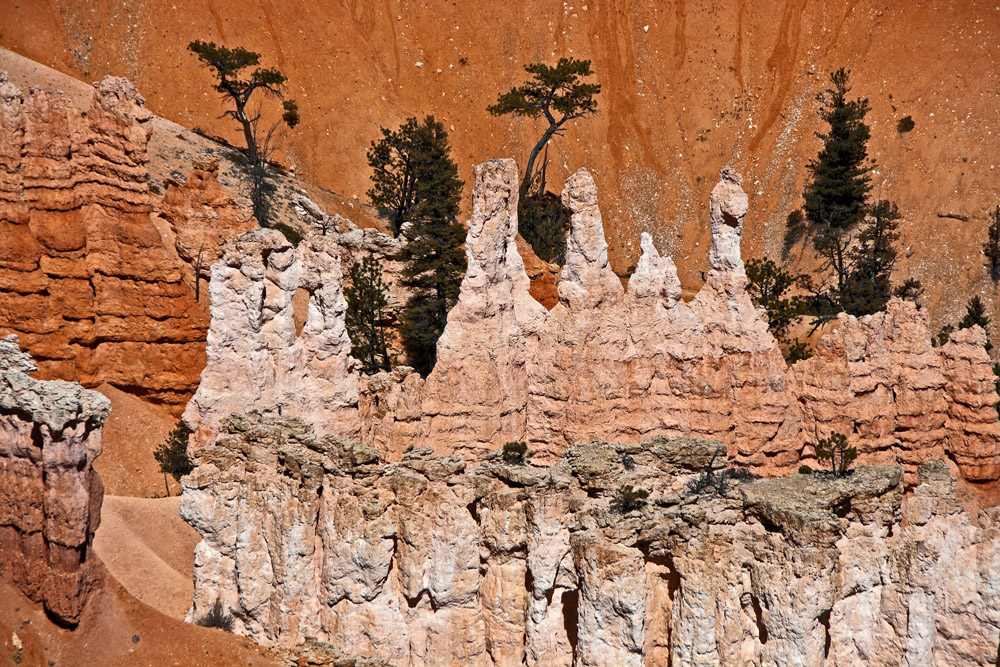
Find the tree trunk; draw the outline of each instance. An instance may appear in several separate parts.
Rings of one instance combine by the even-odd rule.
[[[528,192],[534,171],[534,165],[538,155],[558,129],[558,124],[551,124],[530,152],[528,160],[519,190],[519,203],[524,199]]]
[[[237,103],[237,117],[242,126],[247,147],[248,158],[252,166],[257,166],[260,162],[260,157],[258,154],[257,144],[252,125],[245,112],[245,106]]]

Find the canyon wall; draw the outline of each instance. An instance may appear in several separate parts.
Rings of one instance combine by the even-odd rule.
[[[92,539],[100,520],[104,486],[91,464],[101,451],[101,429],[110,412],[110,401],[97,392],[86,390],[77,384],[61,381],[41,381],[28,376],[38,368],[30,356],[20,351],[16,335],[0,339],[0,563],[0,573],[32,599],[43,604],[49,615],[61,623],[72,625],[78,621],[89,594],[102,575],[100,563],[92,552]]]
[[[198,163],[185,184],[173,183],[162,200],[149,191],[147,161],[150,113],[143,107],[143,99],[126,79],[109,77],[94,86],[89,107],[78,108],[62,92],[33,87],[25,93],[0,73],[0,233],[5,241],[0,249],[0,332],[18,334],[23,345],[38,361],[41,377],[78,381],[89,387],[107,382],[148,399],[179,408],[195,389],[204,360],[204,340],[209,318],[195,298],[195,272],[207,277],[208,267],[216,260],[222,240],[254,226],[216,182],[217,163]]]
[[[496,452],[476,467],[421,445],[408,450],[397,463],[384,464],[372,447],[332,436],[317,438],[300,419],[249,414],[224,419],[218,439],[198,452],[198,466],[184,481],[181,513],[204,537],[196,551],[194,619],[219,600],[234,614],[236,631],[262,643],[292,646],[309,636],[394,665],[560,666],[723,665],[993,665],[1000,631],[1000,536],[997,507],[972,516],[964,512],[947,465],[935,459],[918,466],[915,489],[904,503],[903,470],[897,466],[864,467],[841,479],[822,473],[756,481],[718,466],[710,478],[702,472],[727,451],[720,441],[654,438],[640,445],[592,443],[572,446],[550,467],[508,464]],[[647,502],[615,509],[623,483],[651,492]]]
[[[833,431],[843,432],[858,449],[860,464],[902,464],[908,485],[915,483],[918,464],[933,457],[954,462],[960,475],[976,482],[1000,478],[1000,434],[992,372],[981,329],[958,331],[942,348],[931,347],[926,311],[895,299],[883,313],[859,319],[842,315],[835,329],[818,343],[814,357],[788,368],[764,318],[748,297],[740,244],[748,203],[739,174],[724,168],[710,198],[711,262],[705,285],[689,303],[683,300],[674,262],[658,254],[648,234],[641,239],[643,254],[626,289],[611,269],[594,182],[584,169],[568,180],[561,199],[571,215],[566,260],[557,288],[558,302],[550,312],[531,297],[525,267],[517,248],[517,169],[512,160],[493,160],[476,167],[473,209],[466,245],[468,270],[438,347],[438,364],[426,380],[404,368],[368,377],[357,374],[344,324],[341,264],[334,237],[312,237],[294,248],[277,232],[260,230],[230,241],[212,275],[212,319],[208,339],[208,361],[200,386],[184,414],[199,444],[207,444],[227,416],[255,409],[266,415],[299,417],[318,434],[357,438],[389,460],[398,460],[409,445],[426,443],[439,452],[475,461],[509,441],[526,441],[539,461],[553,461],[572,444],[595,440],[636,443],[655,435],[718,438],[727,444],[730,458],[763,474],[785,474],[805,460],[815,465],[812,444]],[[301,293],[308,294],[308,315],[300,328],[294,323],[292,301]]]

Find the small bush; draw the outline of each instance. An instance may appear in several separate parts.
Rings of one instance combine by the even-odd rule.
[[[815,447],[816,457],[820,460],[830,460],[831,472],[836,476],[843,476],[847,474],[850,465],[857,457],[856,447],[848,447],[847,436],[838,432],[832,432],[828,438],[821,438]]]
[[[632,485],[623,485],[618,490],[610,503],[610,507],[611,511],[624,515],[641,508],[646,505],[646,500],[649,496],[649,491],[641,488],[634,489]]]
[[[623,453],[621,460],[621,462],[625,470],[630,471],[634,470],[636,466],[635,460],[627,453]]]
[[[727,492],[732,481],[741,482],[751,481],[760,478],[743,467],[736,467],[728,468],[724,467],[716,468],[714,464],[719,452],[715,452],[705,470],[687,484],[686,491],[693,495],[712,494],[723,495]]]
[[[234,623],[234,618],[224,608],[220,598],[217,598],[210,611],[197,620],[197,625],[205,627],[216,628],[221,629],[227,632],[232,632],[232,628]]]
[[[280,222],[275,222],[272,226],[272,228],[282,233],[285,237],[293,246],[297,246],[302,241],[304,237],[299,231],[284,223]]]
[[[193,465],[188,455],[187,450],[190,435],[193,431],[182,421],[178,421],[176,427],[169,434],[166,441],[158,446],[154,452],[154,457],[158,463],[161,473],[171,475],[178,483],[181,478],[193,471]]]
[[[807,465],[803,465],[798,468],[798,473],[804,475],[809,475],[813,472],[811,467]]]
[[[807,342],[796,339],[794,342],[789,343],[786,355],[786,361],[790,366],[798,361],[807,359],[812,356],[812,352]]]
[[[512,441],[507,443],[503,447],[502,456],[503,462],[513,465],[525,465],[527,458],[531,456],[527,448],[527,444],[523,442]]]
[[[899,120],[897,124],[897,129],[900,134],[909,132],[913,130],[915,126],[915,122],[909,114]]]

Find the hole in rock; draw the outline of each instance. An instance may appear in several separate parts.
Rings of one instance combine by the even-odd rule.
[[[723,222],[730,227],[737,228],[739,224],[739,221],[736,217],[725,211],[722,210]]]
[[[769,635],[765,625],[763,621],[762,610],[759,599],[756,595],[751,595],[751,603],[755,616],[755,620],[758,631],[758,636],[762,645],[767,643]]]

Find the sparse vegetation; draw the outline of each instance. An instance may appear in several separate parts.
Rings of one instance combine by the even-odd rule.
[[[849,446],[847,438],[843,433],[833,432],[826,438],[820,438],[815,447],[816,458],[822,461],[829,460],[832,473],[836,476],[845,476],[849,470],[850,465],[857,457],[857,447]]]
[[[282,233],[285,237],[293,246],[297,246],[305,237],[296,229],[282,222],[275,222],[272,226],[272,228]]]
[[[915,126],[915,122],[910,115],[908,115],[901,118],[897,123],[897,131],[901,134],[907,133],[913,130]]]
[[[503,445],[502,454],[502,459],[505,463],[513,465],[525,465],[530,455],[526,442],[520,441],[511,441]]]
[[[428,375],[436,363],[436,345],[447,321],[448,312],[457,300],[461,283],[466,267],[464,245],[466,230],[457,218],[463,183],[457,176],[457,167],[450,155],[450,145],[444,126],[429,116],[420,124],[407,122],[405,133],[414,149],[407,153],[412,174],[403,184],[412,194],[396,221],[409,223],[402,232],[406,242],[397,257],[404,265],[401,274],[401,283],[410,289],[412,295],[401,313],[399,333],[410,365],[423,375]],[[380,189],[380,177],[376,175],[374,191]]]
[[[642,508],[647,504],[647,500],[649,496],[649,491],[641,488],[635,488],[631,485],[621,485],[610,502],[609,507],[611,511],[619,514],[624,515]]]
[[[388,289],[383,280],[381,267],[370,253],[359,262],[355,262],[350,272],[351,285],[344,287],[344,294],[347,305],[345,320],[348,334],[352,342],[351,355],[360,362],[363,372],[370,375],[382,371],[391,371],[392,367],[388,349],[389,328],[386,322],[385,308],[388,304]]]
[[[175,428],[168,435],[166,441],[158,446],[154,452],[154,457],[158,463],[160,470],[164,475],[166,486],[166,475],[171,475],[178,483],[183,476],[191,473],[194,467],[187,453],[187,449],[192,431],[183,421],[178,421]],[[169,496],[169,485],[166,490]]]
[[[752,481],[758,477],[745,468],[737,467],[728,468],[723,465],[718,468],[715,467],[715,462],[719,454],[716,450],[705,469],[687,484],[686,490],[689,494],[696,495],[710,494],[723,495],[729,490],[731,481],[741,482]]]
[[[241,47],[231,48],[195,39],[187,48],[197,56],[202,66],[211,70],[216,79],[214,87],[229,107],[222,115],[237,121],[244,135],[247,162],[243,165],[245,187],[249,190],[254,215],[261,226],[270,226],[271,197],[275,187],[270,181],[267,162],[272,152],[279,128],[283,125],[293,129],[300,121],[298,106],[294,100],[285,98],[287,77],[275,68],[259,68],[260,54]],[[270,98],[280,101],[282,110],[281,120],[272,124],[265,130],[262,125],[262,98]],[[249,68],[254,68],[250,73],[245,72]]]
[[[813,471],[811,467],[807,465],[801,465],[798,470],[798,473],[802,475],[810,475]]]
[[[203,627],[216,628],[223,630],[227,632],[231,632],[234,624],[234,618],[224,607],[220,598],[217,597],[215,602],[209,612],[197,619],[196,624]]]
[[[564,250],[566,217],[558,198],[551,193],[547,193],[545,183],[546,157],[537,168],[536,162],[543,150],[547,151],[550,140],[563,134],[566,124],[573,120],[589,117],[597,113],[596,95],[600,93],[601,85],[583,81],[593,75],[589,60],[578,60],[574,58],[561,58],[555,67],[540,63],[526,64],[525,69],[531,76],[528,81],[500,95],[496,104],[487,107],[490,114],[497,116],[512,115],[534,119],[544,118],[548,124],[529,154],[519,188],[519,230],[539,257],[548,261],[560,261]]]

